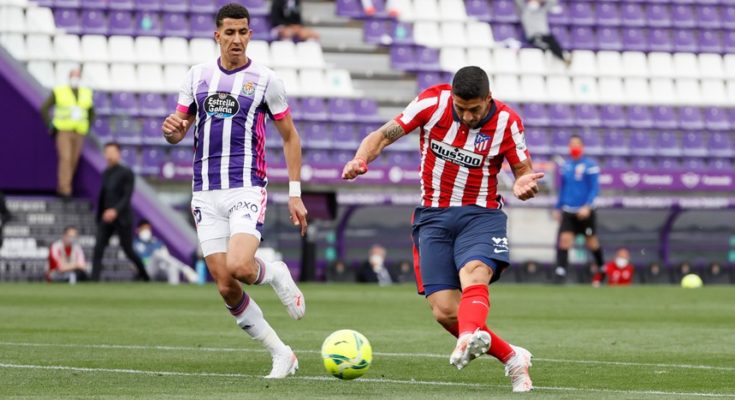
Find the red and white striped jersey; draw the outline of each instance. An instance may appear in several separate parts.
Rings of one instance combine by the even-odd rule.
[[[420,127],[422,205],[426,207],[443,207],[474,205],[490,208],[502,208],[502,198],[497,193],[497,176],[505,157],[511,166],[531,158],[525,142],[521,119],[512,108],[495,99],[489,113],[481,122],[479,128],[470,129],[462,123],[454,111],[450,84],[444,84],[427,88],[394,119],[407,134]]]

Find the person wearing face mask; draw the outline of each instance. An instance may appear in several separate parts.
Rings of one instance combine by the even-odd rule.
[[[170,254],[166,246],[158,238],[153,235],[152,227],[149,221],[145,220],[141,220],[138,224],[137,229],[137,234],[134,240],[133,245],[135,251],[142,260],[148,273],[152,280],[166,280],[169,284],[176,285],[180,283],[180,276],[183,274],[187,281],[191,283],[196,282],[198,278],[197,272],[189,266],[184,264]]]
[[[630,252],[624,248],[619,248],[616,253],[615,259],[610,261],[593,276],[592,283],[594,287],[599,287],[607,278],[607,286],[626,286],[631,285],[635,271],[635,269],[631,261]]]
[[[595,264],[598,268],[604,265],[602,248],[596,233],[596,214],[593,208],[593,203],[599,192],[599,178],[600,168],[594,160],[584,156],[584,145],[580,136],[572,135],[569,142],[569,157],[560,168],[561,177],[558,200],[553,213],[554,217],[560,224],[557,247],[557,265],[555,272],[557,282],[562,283],[566,280],[567,271],[569,262],[569,251],[572,246],[576,235],[584,235],[586,239],[586,245],[593,255]]]
[[[557,4],[557,0],[515,0],[518,12],[527,41],[534,46],[542,50],[549,50],[555,57],[564,62],[567,66],[571,65],[571,55],[565,53],[557,39],[550,31],[548,20],[548,14],[551,12],[556,13],[560,11],[560,7]]]
[[[68,84],[56,86],[43,104],[40,111],[45,124],[49,127],[49,133],[55,137],[58,157],[58,180],[57,191],[58,195],[64,198],[72,197],[72,183],[81,153],[84,138],[88,133],[94,117],[93,94],[92,90],[81,85],[81,69],[75,68],[70,71]],[[53,118],[49,115],[52,107],[54,108]]]
[[[302,9],[301,0],[273,0],[271,3],[271,13],[270,18],[273,31],[279,40],[297,40],[302,41],[319,39],[319,34],[314,30],[304,26],[302,19]]]
[[[393,284],[395,281],[389,269],[385,264],[386,248],[376,244],[370,248],[368,261],[364,262],[358,273],[357,281],[361,283],[377,283],[381,286],[387,286]]]
[[[73,226],[68,226],[64,229],[62,238],[52,243],[49,249],[48,264],[46,275],[47,282],[63,282],[76,283],[77,281],[86,280],[88,271],[88,267],[82,247],[77,243],[78,235],[78,230]]]

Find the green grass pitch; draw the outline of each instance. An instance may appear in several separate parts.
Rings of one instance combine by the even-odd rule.
[[[513,395],[500,363],[485,356],[459,372],[447,363],[455,341],[435,323],[422,297],[416,295],[412,286],[303,285],[308,311],[303,321],[292,321],[269,287],[248,288],[282,338],[297,351],[301,366],[297,376],[276,382],[260,378],[270,370],[270,356],[238,329],[212,285],[172,287],[160,284],[49,285],[43,284],[0,284],[0,399],[443,399],[533,398],[538,399],[672,399],[735,398],[735,290],[731,287],[706,287],[695,291],[671,287],[601,288],[508,285],[501,282],[492,286],[489,326],[508,341],[528,348],[535,355],[532,377],[537,390],[529,394]],[[356,381],[340,381],[325,374],[318,351],[326,335],[342,327],[361,331],[371,342],[375,355],[370,372]]]

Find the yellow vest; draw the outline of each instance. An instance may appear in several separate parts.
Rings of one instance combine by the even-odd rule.
[[[78,87],[78,98],[74,97],[74,92],[69,85],[55,87],[53,91],[55,98],[55,109],[53,121],[53,126],[59,131],[68,131],[75,132],[82,135],[86,135],[89,130],[89,111],[93,105],[93,99],[92,90],[82,87]]]

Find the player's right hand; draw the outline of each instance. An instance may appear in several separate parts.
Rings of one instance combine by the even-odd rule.
[[[560,222],[561,222],[562,216],[560,211],[556,209],[555,208],[552,212],[552,216],[555,221]]]
[[[188,121],[181,118],[174,114],[170,114],[164,121],[162,127],[162,131],[165,138],[183,137],[186,133],[188,129]]]
[[[360,175],[365,174],[368,170],[367,164],[365,160],[358,158],[356,158],[348,162],[347,162],[343,169],[342,178],[346,180],[350,180],[355,178]]]

